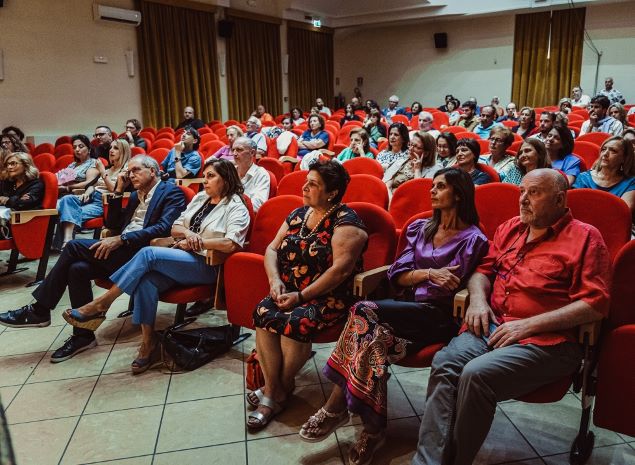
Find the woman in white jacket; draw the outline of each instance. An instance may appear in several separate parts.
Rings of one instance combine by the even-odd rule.
[[[168,247],[144,247],[125,265],[109,278],[114,284],[109,291],[81,308],[68,310],[64,314],[65,320],[74,326],[94,330],[104,321],[106,313],[115,299],[124,293],[132,295],[134,303],[132,322],[141,325],[143,341],[137,358],[132,362],[131,369],[134,374],[146,371],[156,361],[158,344],[154,336],[154,325],[160,293],[176,285],[213,285],[216,280],[217,269],[206,264],[207,250],[216,250],[227,253],[241,249],[245,241],[249,225],[249,213],[242,197],[243,187],[233,164],[226,160],[212,158],[204,164],[204,191],[198,193],[173,225],[170,238],[166,241]]]

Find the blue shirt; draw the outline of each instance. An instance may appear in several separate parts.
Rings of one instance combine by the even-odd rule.
[[[322,130],[315,135],[314,136],[309,128],[308,130],[304,131],[299,140],[307,141],[316,140],[316,139],[324,141],[324,146],[321,148],[327,148],[329,143],[329,135],[326,131]],[[315,149],[311,149],[301,148],[298,152],[298,157],[301,158]]]
[[[471,131],[476,134],[482,139],[488,139],[490,134],[490,132],[494,127],[501,126],[501,124],[495,122],[487,128],[483,128],[481,124],[480,123]]]
[[[635,190],[635,177],[626,178],[610,187],[602,187],[596,184],[593,179],[590,171],[587,171],[580,174],[576,179],[572,187],[575,188],[588,188],[600,190],[610,193],[618,197],[622,197],[626,193]]]
[[[581,170],[580,165],[580,159],[576,156],[572,154],[568,154],[563,159],[552,161],[552,168],[563,172],[567,175],[570,175],[576,177],[579,175]]]
[[[184,177],[189,178],[195,177],[199,173],[201,166],[201,158],[199,154],[195,149],[189,152],[182,152],[180,156],[182,167],[187,170],[189,174]],[[176,179],[176,170],[174,158],[175,158],[175,150],[173,147],[161,164],[161,167],[163,171],[169,174],[171,180]]]

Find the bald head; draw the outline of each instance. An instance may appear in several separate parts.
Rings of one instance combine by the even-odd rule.
[[[566,210],[566,192],[568,188],[568,180],[559,172],[549,168],[533,170],[523,177],[520,187],[520,220],[534,229],[543,229],[553,225],[563,216]]]

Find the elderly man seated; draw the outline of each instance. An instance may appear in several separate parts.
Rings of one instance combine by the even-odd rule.
[[[246,122],[246,127],[247,131],[245,135],[256,143],[257,149],[257,159],[267,155],[267,144],[265,136],[260,132],[262,124],[259,118],[252,115]]]
[[[418,115],[418,131],[410,131],[409,136],[410,134],[411,139],[415,133],[420,132],[428,133],[435,139],[439,136],[440,132],[439,130],[433,128],[434,116],[430,113],[426,111],[421,111]]]
[[[586,120],[582,125],[580,131],[580,135],[586,134],[592,132],[602,132],[610,134],[614,136],[621,136],[624,128],[623,123],[607,114],[611,104],[608,97],[604,95],[599,95],[592,98],[589,108],[589,120]]]
[[[172,224],[185,208],[185,198],[181,189],[173,184],[160,181],[159,165],[152,157],[139,155],[130,160],[127,170],[120,173],[115,189],[115,197],[110,200],[105,225],[112,230],[122,231],[119,235],[97,240],[79,239],[68,242],[58,260],[45,279],[33,293],[35,301],[20,308],[0,314],[0,325],[18,328],[50,326],[51,312],[59,303],[67,287],[69,288],[70,302],[73,308],[78,308],[93,300],[92,279],[106,278],[125,264],[142,248],[148,245],[152,239],[169,235]],[[94,333],[86,329],[74,328],[72,336],[51,355],[51,362],[55,363],[64,361],[83,351],[97,346]],[[122,207],[123,192],[131,184],[135,190],[131,195],[126,208]]]
[[[405,115],[406,113],[404,107],[399,106],[399,98],[396,94],[389,97],[388,107],[384,108],[382,111],[383,116],[390,122],[395,115]]]
[[[239,137],[234,142],[232,148],[232,153],[235,165],[244,188],[244,194],[248,196],[251,200],[254,212],[257,212],[260,207],[269,197],[270,183],[270,178],[266,169],[257,165],[254,163],[257,150],[256,143],[247,137]]]
[[[574,328],[579,325],[600,320],[607,314],[609,299],[610,261],[606,245],[597,229],[574,219],[566,206],[567,182],[561,174],[552,169],[536,169],[526,175],[521,183],[520,216],[507,221],[498,228],[488,255],[467,283],[471,301],[465,316],[463,331],[434,357],[427,391],[426,406],[420,429],[418,449],[412,461],[413,465],[432,464],[471,465],[491,427],[497,402],[518,397],[575,372],[581,362],[582,350],[575,337]]]

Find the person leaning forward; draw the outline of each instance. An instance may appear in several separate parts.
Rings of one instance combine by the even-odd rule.
[[[488,254],[469,281],[470,303],[465,316],[462,332],[434,356],[427,391],[426,407],[420,427],[418,447],[412,465],[435,464],[471,464],[490,430],[497,402],[519,397],[575,372],[581,362],[582,350],[575,337],[575,327],[599,320],[607,315],[609,302],[610,260],[606,246],[597,228],[574,219],[566,205],[567,182],[560,172],[549,169],[536,169],[527,174],[521,182],[520,216],[507,221],[498,228]]]
[[[98,240],[79,239],[69,241],[49,274],[33,293],[35,301],[18,309],[0,313],[0,324],[10,327],[45,327],[50,325],[51,312],[58,304],[68,286],[72,308],[78,308],[93,300],[91,281],[97,278],[107,278],[128,261],[154,238],[169,236],[172,224],[185,208],[185,198],[181,189],[173,184],[160,181],[158,164],[149,156],[139,155],[130,160],[128,170],[120,174],[115,191],[115,197],[110,201],[105,226],[111,230],[122,231],[119,235]],[[51,355],[51,362],[62,362],[85,350],[96,347],[94,332],[74,327],[73,335]],[[123,192],[130,183],[134,188],[127,206],[122,208]]]

